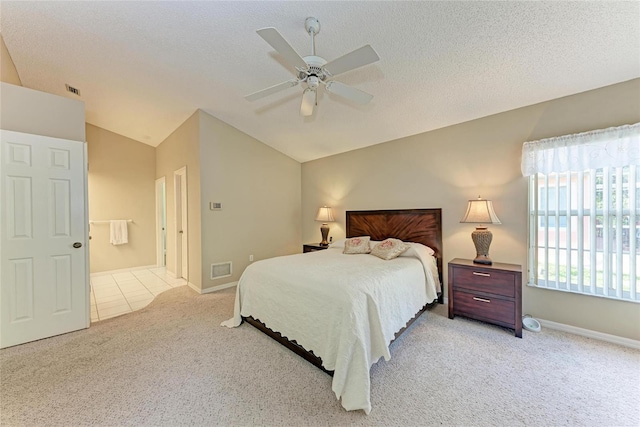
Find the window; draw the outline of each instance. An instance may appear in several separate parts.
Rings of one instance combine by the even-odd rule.
[[[566,211],[567,187],[564,183],[558,187],[560,188],[552,187],[547,188],[543,186],[538,188],[538,197],[540,209],[544,211],[547,210],[547,203],[549,206],[549,211],[555,212],[556,211]],[[555,215],[550,216],[546,215],[544,216],[539,216],[539,226],[544,227],[547,223],[549,227],[556,227],[556,219]],[[566,228],[566,216],[559,216],[559,227]],[[556,193],[559,193],[559,197],[556,198]]]
[[[523,149],[523,174],[529,175],[529,284],[539,287],[640,302],[640,188],[640,124],[526,143]]]

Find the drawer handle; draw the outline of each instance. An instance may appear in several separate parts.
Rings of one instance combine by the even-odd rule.
[[[476,272],[472,272],[473,275],[488,277],[490,277],[490,274],[488,273]]]
[[[481,298],[477,297],[473,297],[473,300],[487,303],[488,303],[492,302],[488,299]]]

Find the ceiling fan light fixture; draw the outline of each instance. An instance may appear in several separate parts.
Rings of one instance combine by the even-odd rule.
[[[313,115],[314,106],[316,102],[316,92],[308,87],[303,93],[300,112],[301,115],[307,117]]]
[[[320,81],[318,77],[314,76],[309,76],[307,79],[307,84],[309,89],[315,90],[318,88],[319,84]]]

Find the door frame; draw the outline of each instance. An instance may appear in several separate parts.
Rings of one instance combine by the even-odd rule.
[[[186,166],[174,171],[174,212],[175,234],[175,274],[177,278],[184,278],[188,280],[188,267],[186,273],[182,271],[183,259],[186,259],[186,265],[188,266],[188,222],[187,199],[187,173]],[[182,250],[182,234],[186,239],[184,254]],[[181,229],[184,233],[179,233]]]
[[[84,172],[83,177],[84,195],[84,210],[85,232],[83,245],[85,254],[85,271],[86,299],[86,328],[90,328],[91,318],[91,295],[90,264],[90,231],[88,184],[88,174],[89,170],[88,155],[88,144],[85,140],[83,143],[83,166]]]
[[[164,176],[155,180],[155,190],[156,212],[156,263],[158,267],[164,267],[166,264],[165,254],[166,250],[166,180]]]

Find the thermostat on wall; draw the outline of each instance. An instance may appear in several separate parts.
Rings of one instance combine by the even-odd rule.
[[[222,208],[222,203],[218,202],[210,202],[210,210],[221,210]]]

